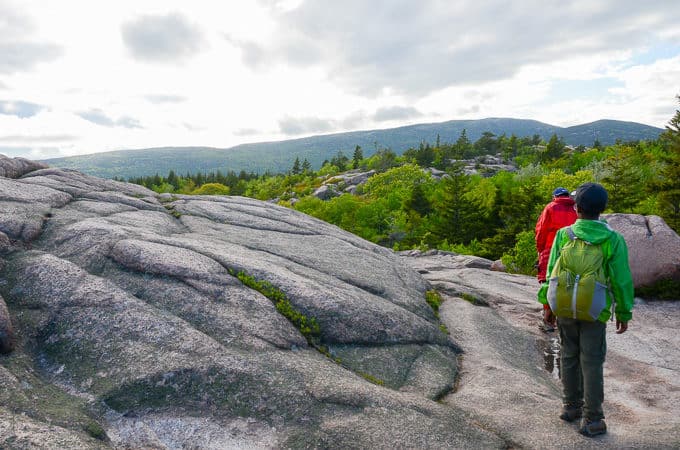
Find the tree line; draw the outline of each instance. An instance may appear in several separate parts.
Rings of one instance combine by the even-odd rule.
[[[464,130],[455,142],[425,142],[398,155],[389,149],[379,148],[370,156],[364,157],[362,148],[357,145],[351,157],[340,151],[315,171],[306,160],[296,159],[290,170],[282,174],[213,173],[143,177],[129,180],[160,192],[243,195],[264,200],[276,199],[279,203],[337,225],[375,243],[399,250],[416,248],[449,250],[494,259],[501,258],[517,272],[531,273],[536,254],[532,235],[536,220],[555,187],[563,186],[571,190],[587,181],[601,182],[611,194],[607,212],[650,214],[660,215],[675,231],[680,231],[680,112],[676,112],[662,135],[654,141],[622,142],[603,147],[596,139],[591,147],[569,147],[555,134],[546,143],[537,135],[529,137],[499,136],[486,132],[474,143],[468,139]],[[348,170],[375,171],[374,175],[353,194],[343,194],[325,201],[311,195],[324,181]],[[486,155],[493,155],[516,167],[515,171],[489,172],[483,162]],[[442,178],[432,176],[429,167],[445,172]]]

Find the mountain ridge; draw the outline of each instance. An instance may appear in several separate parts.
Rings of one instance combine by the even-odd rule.
[[[210,172],[214,171],[281,172],[288,170],[297,156],[301,160],[307,159],[315,168],[320,167],[323,161],[330,159],[340,151],[350,156],[357,145],[362,147],[364,156],[370,156],[381,148],[389,148],[399,154],[424,142],[434,143],[439,135],[441,142],[455,142],[464,129],[470,141],[474,141],[487,131],[499,136],[503,134],[521,137],[537,135],[547,141],[554,133],[569,145],[592,145],[597,138],[603,145],[610,145],[618,141],[655,140],[664,129],[638,123],[606,119],[569,127],[560,127],[529,119],[490,118],[472,120],[453,120],[442,122],[416,124],[386,129],[363,130],[312,136],[287,140],[247,143],[225,148],[195,146],[177,147],[161,147],[123,150],[42,160],[52,166],[78,170],[91,175],[110,178],[121,177],[149,176],[156,173],[164,175],[173,170],[178,173]]]

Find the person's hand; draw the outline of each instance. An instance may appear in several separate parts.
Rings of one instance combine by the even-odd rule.
[[[616,322],[616,332],[617,334],[621,334],[627,331],[628,325],[627,327],[627,322],[624,322],[617,319]]]
[[[556,316],[555,316],[550,308],[545,308],[543,314],[543,319],[545,323],[549,324],[554,327],[556,326]]]

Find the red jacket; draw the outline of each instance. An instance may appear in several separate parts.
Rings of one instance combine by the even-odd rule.
[[[553,199],[543,210],[536,225],[535,232],[536,247],[539,254],[538,280],[541,282],[545,281],[547,265],[553,241],[556,233],[559,229],[573,224],[577,220],[577,215],[574,209],[575,201],[567,196],[560,196]]]

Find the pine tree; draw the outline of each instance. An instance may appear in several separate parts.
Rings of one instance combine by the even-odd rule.
[[[680,111],[676,109],[676,113],[669,123],[666,127],[666,131],[662,134],[661,139],[666,148],[666,155],[663,159],[665,166],[660,172],[660,180],[655,187],[659,190],[658,199],[664,215],[663,216],[665,220],[676,232],[680,233]],[[680,94],[677,97],[680,102]]]
[[[358,144],[355,148],[353,156],[353,169],[358,169],[360,163],[363,159],[363,152],[360,146]]]
[[[305,158],[303,161],[302,166],[302,172],[306,174],[312,171],[311,163]]]
[[[296,157],[292,168],[292,174],[296,175],[300,173],[301,171],[300,162],[299,157]]]

